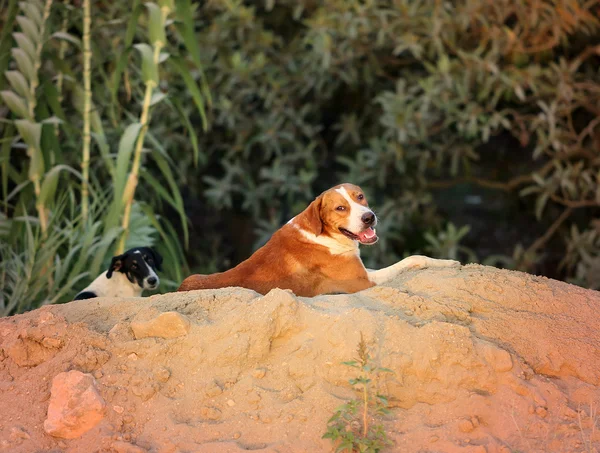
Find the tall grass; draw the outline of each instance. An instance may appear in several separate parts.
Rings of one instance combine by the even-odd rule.
[[[184,107],[187,102],[198,111],[206,128],[205,98],[208,94],[205,82],[192,73],[202,73],[198,55],[190,56],[187,49],[195,49],[193,23],[194,7],[188,2],[163,1],[145,3],[146,14],[137,0],[126,18],[114,16],[124,10],[108,6],[96,12],[90,0],[83,0],[80,9],[69,4],[34,0],[20,3],[10,0],[7,8],[0,12],[0,44],[1,98],[11,115],[0,123],[0,160],[3,215],[0,219],[0,315],[9,315],[45,304],[67,301],[104,268],[115,253],[136,245],[155,245],[165,258],[167,274],[162,277],[164,291],[177,287],[186,266],[180,234],[187,245],[187,222],[169,149],[161,144],[165,127],[150,128],[150,111],[158,109],[180,119],[182,127],[189,135],[196,134]],[[190,99],[179,95],[176,110],[168,91],[159,87],[159,67],[171,54],[178,59],[178,77],[193,93]],[[156,213],[166,207],[177,214],[175,223]],[[196,140],[190,151],[197,163],[199,151]],[[104,41],[109,29],[112,39]]]

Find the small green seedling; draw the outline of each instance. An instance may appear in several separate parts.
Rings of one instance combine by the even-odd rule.
[[[357,349],[358,358],[352,361],[342,362],[343,364],[360,370],[359,376],[348,381],[358,393],[361,398],[352,400],[336,409],[335,413],[328,421],[327,430],[321,438],[328,438],[337,443],[336,452],[347,452],[376,453],[386,446],[392,445],[381,423],[376,424],[383,416],[389,414],[387,398],[373,390],[372,379],[377,379],[381,373],[392,373],[392,370],[374,365],[371,360],[366,342],[361,331],[361,336]]]

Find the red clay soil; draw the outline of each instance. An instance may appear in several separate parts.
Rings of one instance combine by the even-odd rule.
[[[509,453],[520,452],[594,452],[600,449],[600,431],[596,415],[600,399],[600,293],[541,277],[471,264],[462,268],[409,271],[387,284],[355,294],[301,298],[277,289],[264,297],[245,289],[210,290],[168,294],[141,299],[94,299],[47,307],[0,321],[0,452],[115,452],[119,453],[232,452],[333,452],[332,441],[321,438],[335,409],[357,395],[348,382],[358,373],[341,362],[354,359],[361,332],[368,341],[375,364],[391,369],[372,384],[390,400],[391,413],[381,421],[393,445],[382,451],[405,452]]]

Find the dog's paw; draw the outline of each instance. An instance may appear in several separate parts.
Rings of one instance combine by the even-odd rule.
[[[403,268],[408,269],[415,269],[438,268],[449,267],[456,268],[461,266],[461,263],[455,260],[437,259],[419,255],[414,255],[404,259],[400,263]]]
[[[430,267],[450,267],[455,268],[460,267],[463,265],[458,261],[454,260],[438,259],[434,259],[434,264],[431,264]]]

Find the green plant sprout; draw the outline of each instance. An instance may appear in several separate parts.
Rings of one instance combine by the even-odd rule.
[[[337,442],[336,452],[345,452],[376,453],[386,446],[392,445],[382,424],[376,422],[389,413],[387,398],[373,389],[373,380],[378,380],[380,373],[394,373],[390,369],[377,366],[373,362],[365,339],[361,331],[357,351],[358,356],[354,361],[341,362],[345,365],[360,370],[359,376],[348,381],[360,395],[358,399],[354,399],[339,407],[328,421],[327,430],[322,438]]]

